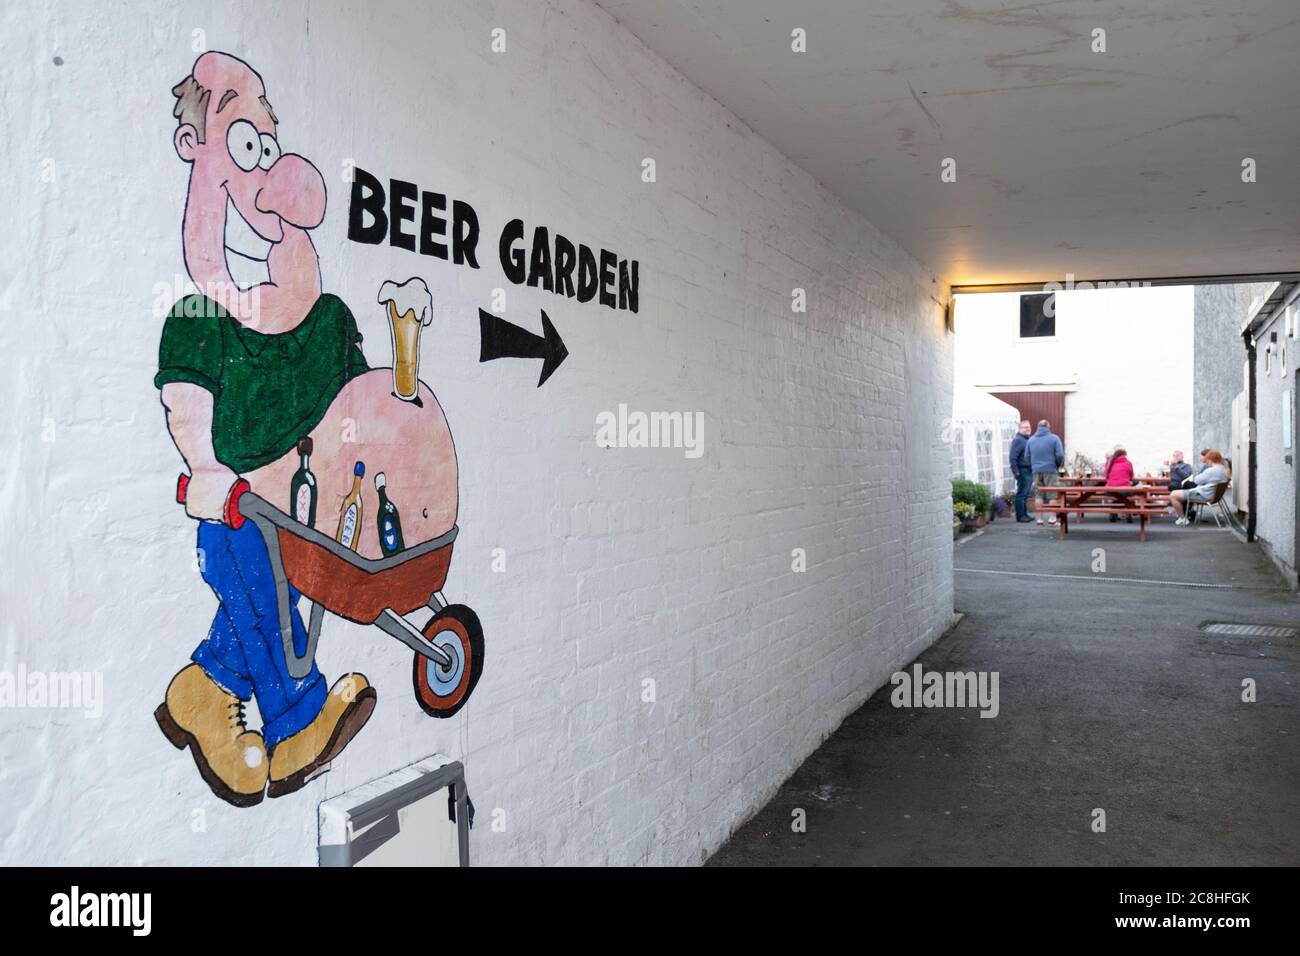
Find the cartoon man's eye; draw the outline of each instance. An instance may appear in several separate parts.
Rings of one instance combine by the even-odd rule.
[[[260,153],[258,164],[262,169],[267,170],[280,158],[280,149],[275,138],[269,134],[263,133],[260,137],[259,149]]]
[[[230,125],[227,134],[227,144],[229,153],[238,167],[245,171],[250,171],[258,166],[262,151],[262,141],[256,128],[250,121],[238,120]]]

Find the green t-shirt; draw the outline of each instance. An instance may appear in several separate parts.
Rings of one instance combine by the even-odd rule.
[[[299,326],[281,334],[265,334],[247,328],[206,297],[193,293],[176,302],[162,330],[156,388],[171,382],[189,382],[208,390],[214,397],[212,436],[216,458],[236,472],[246,472],[278,459],[322,420],[327,408],[346,382],[369,369],[360,347],[361,338],[354,317],[337,296],[322,294]]]

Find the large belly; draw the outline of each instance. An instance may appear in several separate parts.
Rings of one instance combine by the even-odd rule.
[[[421,382],[419,395],[423,406],[401,400],[392,395],[392,371],[386,368],[372,370],[348,382],[333,401],[323,419],[310,433],[314,446],[310,462],[318,490],[315,528],[333,538],[338,527],[340,506],[352,486],[354,465],[360,460],[366,466],[361,485],[363,506],[362,528],[357,550],[363,557],[381,557],[377,528],[378,498],[373,478],[379,472],[386,474],[386,494],[398,510],[406,547],[440,536],[455,524],[458,504],[458,474],[454,445],[442,410],[434,394]],[[293,451],[245,476],[257,494],[289,513],[291,481],[300,464],[297,451]]]

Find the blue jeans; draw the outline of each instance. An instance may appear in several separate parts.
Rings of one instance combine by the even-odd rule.
[[[268,748],[306,727],[320,713],[327,695],[327,685],[313,662],[309,674],[300,681],[288,676],[280,629],[275,584],[267,548],[257,527],[248,521],[237,532],[218,522],[204,521],[199,524],[198,539],[202,576],[218,597],[219,606],[207,638],[197,646],[192,657],[216,683],[245,702],[255,696],[263,721],[262,734]],[[300,594],[290,586],[291,615],[295,653],[304,654],[308,637],[296,607]]]
[[[1027,469],[1022,469],[1016,477],[1015,512],[1017,518],[1028,518],[1028,513],[1027,501],[1032,489],[1032,473]]]

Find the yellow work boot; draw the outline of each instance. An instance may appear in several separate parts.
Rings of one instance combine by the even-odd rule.
[[[300,731],[276,744],[271,755],[268,796],[277,797],[294,792],[325,770],[332,759],[340,753],[369,719],[377,700],[377,693],[363,675],[354,673],[341,677],[332,687],[320,712],[313,721]]]
[[[268,776],[268,758],[261,733],[247,729],[244,719],[244,702],[215,683],[197,663],[191,663],[175,675],[168,688],[164,702],[155,710],[155,717],[164,735],[178,749],[189,747],[200,774],[217,796],[233,805],[243,807],[255,805],[262,800]]]

